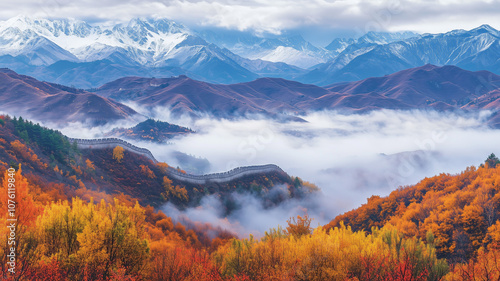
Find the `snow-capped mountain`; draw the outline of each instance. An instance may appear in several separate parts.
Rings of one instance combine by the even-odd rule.
[[[357,43],[372,43],[381,45],[390,43],[400,41],[406,40],[411,38],[420,37],[421,35],[417,33],[409,31],[397,32],[377,32],[371,31],[357,39]]]
[[[208,41],[227,49],[240,56],[252,60],[263,60],[273,62],[281,62],[290,65],[306,69],[315,65],[326,62],[334,57],[328,50],[314,46],[299,35],[294,34],[268,35],[260,37],[247,32],[231,31],[222,31],[218,32],[210,31],[199,32],[201,37]]]
[[[298,80],[304,82],[325,85],[337,82],[358,80],[370,77],[382,76],[402,70],[427,64],[441,65],[455,65],[471,71],[486,70],[496,73],[500,73],[500,33],[490,26],[484,25],[468,31],[464,30],[456,30],[440,34],[427,34],[389,43],[380,44],[376,43],[380,39],[359,40],[345,48],[339,55],[329,62],[321,65]]]
[[[253,60],[241,57],[233,53],[227,49],[224,49],[225,54],[243,67],[253,72],[258,74],[263,77],[277,77],[292,80],[307,73],[308,71],[304,69],[291,65],[281,62],[272,62],[259,59]]]
[[[356,44],[365,46],[368,44],[375,44],[380,45],[385,44],[421,36],[417,33],[408,31],[400,32],[375,32],[371,31],[357,39],[351,38],[335,38],[330,44],[325,47],[326,50],[330,51],[332,56],[335,57],[344,51],[349,45]]]
[[[222,83],[245,81],[254,79],[259,76],[242,67],[224,54],[220,48],[193,34],[187,27],[165,19],[154,20],[134,19],[127,23],[108,27],[93,26],[81,21],[64,19],[60,20],[32,19],[24,16],[20,16],[0,23],[0,56],[9,56],[20,58],[29,65],[42,66],[47,66],[62,60],[81,63],[107,60],[116,64],[131,66],[135,65],[144,68],[151,68],[144,73],[147,75],[162,67],[175,67],[184,69],[186,73],[193,74],[199,78]]]
[[[68,60],[72,61],[77,59],[73,54],[61,47],[35,30],[30,27],[30,23],[26,22],[27,18],[21,17],[17,17],[0,24],[0,55],[22,56],[34,65],[48,65],[60,60]]]
[[[350,38],[335,38],[330,44],[325,47],[325,49],[329,50],[332,54],[336,56],[346,49],[349,45],[356,43],[356,39]]]
[[[194,31],[183,25],[166,19],[133,19],[127,23],[112,25],[91,25],[83,21],[68,19],[55,20],[41,19],[19,16],[0,23],[0,67],[8,67],[20,73],[32,76],[38,79],[84,88],[96,87],[120,77],[133,75],[149,77],[187,75],[195,79],[215,83],[233,83],[250,81],[262,76],[297,79],[302,82],[323,85],[344,81],[352,81],[375,76],[381,76],[409,68],[421,66],[429,63],[439,66],[449,64],[458,66],[468,70],[488,70],[500,75],[500,32],[487,25],[470,30],[456,30],[440,34],[418,34],[410,32],[389,33],[385,32],[370,32],[357,39],[335,39],[325,48],[316,47],[298,35],[284,32],[280,35],[255,35],[249,32],[220,30]]]

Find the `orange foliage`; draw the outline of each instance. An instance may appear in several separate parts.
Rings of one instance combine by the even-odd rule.
[[[190,199],[189,198],[186,188],[176,185],[178,186],[173,186],[172,184],[172,180],[165,176],[163,179],[163,187],[165,188],[165,192],[161,194],[166,200],[173,199],[174,199],[186,202]]]
[[[488,252],[483,249],[478,251],[478,257],[472,259],[468,262],[464,264],[457,264],[450,273],[446,276],[445,280],[462,281],[490,280],[500,280],[500,251],[496,250],[492,250]]]
[[[141,171],[144,174],[149,178],[154,179],[152,178],[156,178],[155,174],[151,170],[150,168],[144,165],[140,165]]]
[[[87,169],[91,170],[95,170],[95,166],[94,166],[93,162],[88,159],[86,161],[86,165]]]
[[[16,172],[12,167],[5,172],[3,180],[0,186],[0,219],[9,225],[13,225],[13,228],[4,227],[0,228],[0,267],[2,270],[2,275],[7,273],[7,256],[11,251],[11,247],[15,247],[16,251],[16,273],[10,275],[16,280],[29,273],[37,261],[37,253],[36,248],[33,248],[32,244],[35,237],[32,230],[38,216],[42,213],[43,209],[41,205],[33,199],[27,179],[22,175],[21,164]]]
[[[156,165],[158,166],[163,173],[166,173],[169,167],[170,166],[166,163],[162,162],[158,162]]]
[[[42,162],[38,157],[33,151],[18,140],[16,140],[10,143],[13,150],[14,151],[18,153],[25,159],[31,162],[32,163],[34,163],[41,168],[44,169],[48,167],[48,164]]]
[[[80,167],[81,166],[71,165],[72,169],[76,172],[77,175],[82,176],[83,172]]]
[[[312,227],[310,226],[312,219],[308,217],[307,213],[304,217],[299,216],[298,214],[297,219],[293,218],[291,218],[287,221],[288,225],[286,229],[286,233],[289,235],[293,235],[297,237],[302,237],[300,236],[311,234],[312,230]]]
[[[425,239],[428,233],[432,233],[436,238],[436,245],[438,256],[449,258],[453,261],[460,261],[469,259],[482,247],[486,247],[494,241],[500,241],[500,237],[497,233],[500,216],[500,164],[495,168],[491,168],[487,165],[479,168],[471,167],[456,175],[443,174],[430,178],[426,178],[414,186],[396,189],[389,196],[382,198],[375,196],[369,198],[367,203],[356,209],[339,216],[327,225],[326,228],[331,228],[339,225],[341,221],[357,230],[370,231],[371,227],[376,226],[393,225],[408,237],[414,237]]]
[[[19,229],[30,227],[37,217],[42,211],[40,204],[36,203],[33,199],[27,179],[22,174],[21,164],[19,168],[15,173],[5,172],[1,187],[0,188],[0,213],[5,216],[9,213],[8,210],[9,200],[15,202],[15,210],[14,215],[7,217],[12,219],[15,218]],[[14,171],[11,167],[10,171]]]

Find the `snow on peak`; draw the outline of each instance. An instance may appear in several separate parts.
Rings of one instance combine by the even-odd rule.
[[[82,21],[71,19],[50,20],[38,18],[32,18],[22,15],[10,19],[0,24],[0,32],[9,28],[16,28],[22,32],[28,30],[30,30],[42,36],[48,37],[71,36],[86,37],[91,33],[92,27],[86,23]]]
[[[273,50],[269,52],[264,56],[260,59],[275,62],[284,62],[288,64],[293,65],[304,68],[308,68],[318,64],[324,62],[324,60],[316,56],[318,55],[311,51],[302,50],[298,50],[292,47],[278,46]]]
[[[408,31],[398,32],[378,32],[370,31],[361,37],[357,40],[358,42],[373,43],[381,45],[390,43],[398,41],[404,40],[415,37],[419,37],[420,35],[416,33]]]
[[[191,31],[187,27],[183,25],[167,19],[162,18],[156,19],[139,18],[135,18],[130,20],[126,26],[127,29],[134,30],[146,30],[154,33],[161,34],[161,33],[166,34],[173,34],[178,33],[191,34]]]
[[[500,32],[494,28],[487,24],[484,24],[480,26],[469,31],[469,32],[474,33],[480,34],[483,33],[488,33],[498,37],[500,34]]]
[[[174,48],[187,39],[191,33],[188,28],[167,19],[153,19],[135,18],[125,24],[118,24],[109,28],[97,26],[92,26],[82,21],[71,19],[53,20],[32,18],[21,15],[0,23],[0,42],[10,43],[2,53],[18,55],[20,48],[24,43],[37,38],[44,38],[54,43],[83,61],[102,59],[115,52],[125,53],[135,61],[143,64],[154,63],[157,58],[169,58],[168,54],[172,52]]]

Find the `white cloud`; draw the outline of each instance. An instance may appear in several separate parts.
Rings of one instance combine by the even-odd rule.
[[[293,0],[263,1],[259,0],[247,1],[242,0],[206,1],[184,1],[176,0],[154,1],[106,1],[86,0],[80,1],[56,0],[21,0],[19,1],[1,1],[0,6],[0,18],[6,19],[21,14],[43,17],[71,17],[85,20],[104,21],[127,21],[133,17],[164,17],[195,25],[205,25],[223,27],[234,29],[272,32],[276,33],[282,30],[318,26],[334,29],[348,29],[356,31],[358,35],[373,30],[412,30],[422,32],[443,32],[458,28],[469,29],[484,23],[488,23],[495,27],[500,27],[500,19],[497,15],[500,11],[499,0],[479,0],[473,1],[451,0],[430,1],[402,0],[358,0],[354,1],[314,0]]]
[[[184,215],[194,221],[209,222],[245,236],[249,233],[262,234],[271,227],[285,224],[287,219],[307,211],[315,220],[315,224],[326,224],[337,215],[357,207],[372,195],[386,195],[401,185],[415,184],[424,178],[442,173],[458,173],[468,166],[481,164],[491,152],[500,154],[498,146],[500,130],[493,130],[482,125],[491,112],[486,111],[468,115],[427,111],[403,111],[381,110],[363,114],[343,114],[333,111],[316,112],[302,117],[309,122],[295,122],[285,123],[264,119],[219,120],[208,117],[194,120],[187,118],[175,119],[167,109],[156,108],[153,118],[190,127],[199,133],[175,139],[171,145],[161,145],[143,142],[134,142],[137,146],[149,148],[157,159],[175,166],[183,164],[171,158],[171,151],[179,151],[210,160],[212,172],[225,171],[234,167],[261,164],[277,164],[289,174],[314,183],[322,189],[322,195],[305,201],[291,201],[283,205],[266,210],[262,207],[260,201],[250,196],[236,195],[235,201],[240,202],[243,208],[225,218],[220,212],[220,203],[217,198],[206,198],[201,206],[179,214],[170,206],[166,206],[169,215],[180,217]],[[82,129],[75,123],[61,130],[72,136],[99,137],[99,133],[109,131],[109,127]]]
[[[247,204],[240,211],[226,218],[210,212],[216,208],[214,200],[199,208],[184,213],[193,220],[200,220],[225,227],[244,235],[251,232],[261,234],[271,226],[283,225],[289,217],[301,214],[304,207],[316,219],[315,223],[325,224],[339,214],[357,207],[372,195],[386,195],[399,186],[413,184],[424,178],[442,173],[457,173],[472,165],[479,165],[491,152],[498,152],[499,130],[492,130],[481,125],[490,112],[484,112],[467,116],[450,113],[381,110],[365,114],[340,114],[336,112],[318,112],[303,117],[308,123],[282,123],[269,120],[218,120],[207,118],[196,120],[174,120],[167,111],[156,110],[156,118],[175,123],[178,121],[196,130],[197,134],[177,139],[168,148],[149,144],[140,144],[153,150],[160,160],[169,162],[167,150],[177,150],[205,158],[211,162],[212,172],[220,172],[239,166],[274,163],[278,165],[291,175],[298,176],[319,186],[324,194],[318,198],[307,202],[295,201],[271,210],[263,210],[258,201],[250,198],[241,199]],[[255,221],[250,219],[248,213],[255,217]]]

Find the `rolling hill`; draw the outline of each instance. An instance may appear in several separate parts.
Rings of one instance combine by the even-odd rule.
[[[64,86],[40,81],[28,76],[20,75],[8,69],[0,69],[0,111],[18,116],[22,115],[31,117],[41,121],[49,121],[58,123],[79,121],[82,122],[89,122],[93,124],[101,124],[113,121],[127,119],[131,119],[138,113],[126,106],[93,93],[87,92]]]
[[[135,140],[142,140],[154,142],[159,143],[163,143],[177,136],[183,136],[194,132],[187,128],[161,121],[150,119],[147,120],[142,122],[133,127],[129,128],[116,128],[106,134],[107,137],[111,136],[128,139]]]
[[[472,111],[485,109],[496,111],[499,103],[500,76],[486,71],[471,72],[455,66],[445,66],[426,65],[419,67],[405,70],[382,77],[368,78],[360,81],[334,84],[322,88],[317,86],[276,78],[261,78],[250,82],[227,85],[212,84],[191,79],[185,76],[170,78],[156,79],[133,77],[122,78],[106,84],[96,90],[97,94],[120,101],[132,101],[149,108],[166,107],[176,114],[184,114],[209,113],[217,116],[234,117],[243,114],[301,114],[317,110],[332,109],[362,111],[381,109],[434,109],[439,111],[448,110],[467,110]],[[498,125],[496,114],[490,124]]]

